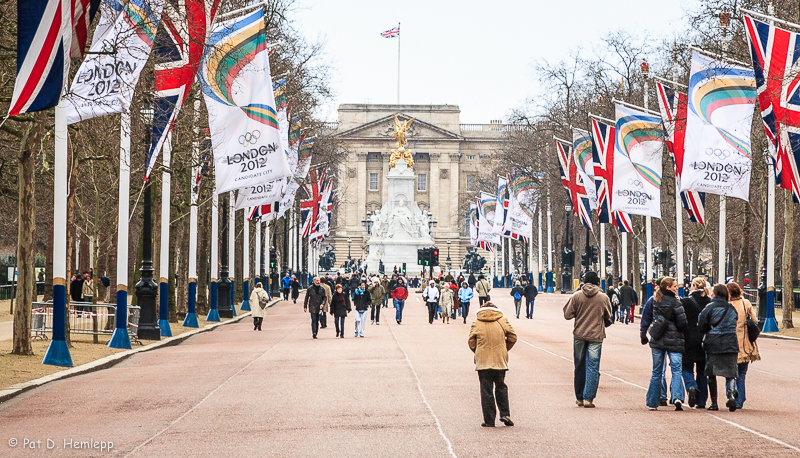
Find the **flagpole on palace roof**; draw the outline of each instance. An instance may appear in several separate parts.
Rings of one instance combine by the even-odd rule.
[[[401,37],[399,32],[400,30],[400,22],[398,22],[398,53],[397,76],[397,105],[399,105],[400,101],[400,43]]]

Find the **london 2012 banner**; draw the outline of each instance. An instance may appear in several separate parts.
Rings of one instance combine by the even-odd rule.
[[[138,79],[150,55],[161,18],[165,0],[131,0],[126,2],[118,2],[104,3],[100,27],[92,41],[90,51],[75,76],[70,90],[64,97],[68,103],[67,114],[68,124],[105,115],[129,111]],[[100,37],[96,35],[100,32],[104,33]]]
[[[752,153],[750,137],[754,106],[756,99],[756,83],[753,70],[714,59],[693,51],[689,88],[689,103],[680,191],[698,191],[727,196],[748,200],[752,161]]]
[[[597,197],[595,181],[594,165],[592,147],[592,140],[589,132],[579,129],[573,129],[573,158],[577,167],[577,172],[592,210],[597,210]]]
[[[265,30],[263,10],[258,10],[245,16],[218,23],[214,26],[208,39],[201,69],[198,75],[208,111],[215,165],[216,192],[221,193],[250,186],[255,186],[288,177],[290,172],[286,155],[282,149],[276,108],[272,88]]]
[[[664,134],[662,120],[657,116],[619,104],[616,104],[616,131],[613,177],[613,196],[610,210],[660,218],[660,189],[662,178],[662,152],[664,144]]]
[[[494,221],[497,215],[496,209],[497,205],[496,196],[483,192],[481,192],[478,208],[478,228],[479,232],[478,237],[478,242],[486,242],[492,244],[499,244],[501,239],[500,233],[494,231]]]

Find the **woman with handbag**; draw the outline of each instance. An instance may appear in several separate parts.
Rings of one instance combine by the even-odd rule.
[[[736,410],[736,399],[738,395],[736,388],[737,366],[737,361],[739,353],[739,345],[737,339],[737,328],[738,314],[735,308],[728,302],[729,294],[727,287],[722,284],[715,284],[712,291],[712,301],[703,309],[698,319],[698,325],[700,332],[704,334],[703,347],[706,353],[706,374],[708,378],[709,392],[711,403],[707,410],[714,411],[719,410],[717,402],[717,376],[725,377],[726,382],[726,406],[732,412]]]
[[[756,341],[759,332],[747,332],[755,327],[755,331],[757,331],[757,317],[750,301],[742,297],[742,291],[739,285],[735,282],[731,282],[726,285],[729,293],[729,302],[737,311],[738,317],[736,329],[739,351],[737,360],[736,397],[736,408],[741,409],[746,398],[745,380],[750,362],[757,361],[761,359]]]
[[[265,317],[264,311],[269,301],[268,295],[262,287],[261,281],[255,283],[255,287],[249,298],[250,303],[253,304],[251,315],[253,317],[254,327],[254,331],[261,331],[264,315]]]
[[[330,312],[334,317],[336,332],[337,333],[336,337],[344,338],[344,326],[345,318],[351,309],[350,295],[344,292],[342,284],[336,284],[334,293],[332,295],[330,310]]]

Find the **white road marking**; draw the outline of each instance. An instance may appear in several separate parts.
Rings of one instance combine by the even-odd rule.
[[[800,452],[800,448],[793,446],[782,441],[739,424],[732,421],[726,420],[710,413],[705,413],[708,415],[718,420],[740,429],[758,436],[795,451]],[[520,339],[520,341],[531,347],[567,361],[570,362],[574,362],[572,360],[541,347],[532,344],[524,340]],[[647,388],[602,371],[601,374],[615,379],[626,384],[639,388],[646,391]]]
[[[287,334],[284,338],[277,342],[258,357],[251,361],[209,393],[208,395],[195,405],[160,431],[142,443],[125,455],[125,458],[127,458],[137,451],[151,442],[169,429],[196,409],[213,395],[221,388],[257,361],[269,353],[274,348],[285,340],[302,326],[302,324]]]
[[[408,364],[416,380],[416,383],[421,396],[424,403],[427,407],[430,413],[434,419],[438,429],[439,434],[443,438],[447,445],[448,451],[452,457],[457,458],[451,442],[444,433],[440,421],[434,412],[425,395],[422,389],[420,380],[407,354],[402,346],[393,330],[393,326],[390,325],[389,328],[400,349],[403,353]]]

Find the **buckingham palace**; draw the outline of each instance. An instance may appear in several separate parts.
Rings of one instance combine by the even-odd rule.
[[[342,104],[339,108],[335,134],[345,153],[343,162],[338,167],[339,184],[337,205],[332,226],[331,242],[340,261],[350,256],[354,259],[364,259],[367,251],[367,218],[386,203],[391,152],[394,146],[392,135],[395,131],[395,114],[401,122],[416,118],[407,132],[407,149],[413,152],[413,170],[416,175],[413,198],[421,211],[429,214],[435,223],[430,231],[436,245],[441,250],[440,265],[444,267],[449,248],[452,268],[457,270],[469,244],[466,217],[470,200],[476,196],[478,179],[481,168],[487,166],[500,146],[505,126],[499,121],[493,121],[488,124],[461,124],[458,105],[404,105]],[[416,266],[408,265],[408,273],[417,273]],[[392,269],[393,265],[386,265],[387,271]]]

